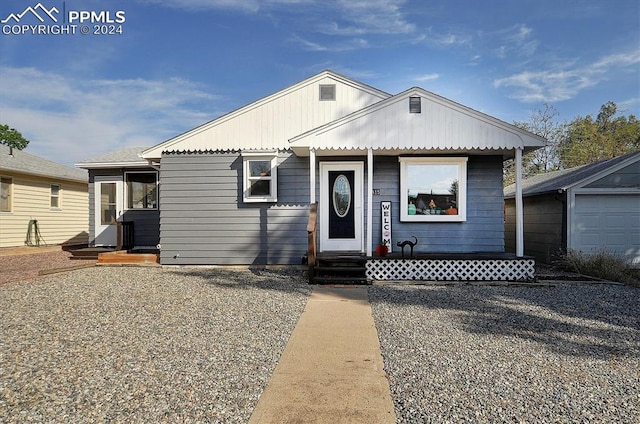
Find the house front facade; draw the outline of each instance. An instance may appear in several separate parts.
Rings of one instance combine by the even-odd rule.
[[[545,144],[541,138],[487,115],[415,87],[394,96],[330,71],[323,72],[139,153],[139,159],[146,162],[146,169],[158,171],[158,237],[162,265],[214,264],[301,264],[307,253],[307,233],[310,205],[318,204],[317,251],[371,255],[378,244],[384,243],[393,251],[398,251],[397,242],[418,239],[414,253],[453,252],[457,253],[504,252],[502,161]]]

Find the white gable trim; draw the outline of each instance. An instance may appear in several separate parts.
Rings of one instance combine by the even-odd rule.
[[[148,159],[160,159],[163,151],[180,151],[189,150],[181,146],[184,142],[197,135],[225,123],[268,103],[290,94],[308,85],[317,83],[329,78],[347,86],[360,90],[380,99],[386,99],[391,95],[368,85],[355,81],[333,72],[326,70],[316,75],[306,79],[294,85],[258,100],[206,123],[146,150],[141,153],[141,157]],[[242,145],[243,140],[238,140],[238,145],[233,147],[238,150],[244,150],[249,149],[252,147]],[[287,148],[288,140],[282,140],[283,148]],[[216,150],[215,146],[210,146],[205,150]],[[221,150],[229,150],[226,146]]]
[[[365,151],[370,148],[378,151],[389,150],[398,152],[422,150],[449,152],[453,150],[510,150],[521,148],[527,150],[544,146],[546,142],[543,138],[500,120],[419,88],[415,87],[406,91],[291,139],[289,143],[296,154],[305,155],[305,150],[313,148],[319,151],[344,150]],[[424,99],[421,113],[409,113],[409,98],[417,96]],[[443,120],[429,115],[433,111],[443,115]],[[364,122],[367,118],[371,122]]]

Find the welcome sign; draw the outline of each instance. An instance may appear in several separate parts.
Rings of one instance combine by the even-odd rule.
[[[386,245],[390,254],[392,251],[392,245],[391,241],[392,239],[391,206],[391,202],[381,202],[381,244]]]

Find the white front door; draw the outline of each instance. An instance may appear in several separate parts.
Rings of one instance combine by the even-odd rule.
[[[364,166],[363,162],[320,162],[320,251],[353,251],[362,252],[364,247],[363,242],[363,174]]]
[[[122,215],[123,209],[123,181],[117,177],[96,177],[94,182],[95,196],[95,223],[94,227],[95,231],[95,246],[116,246],[117,242],[117,228],[116,223],[118,218]]]

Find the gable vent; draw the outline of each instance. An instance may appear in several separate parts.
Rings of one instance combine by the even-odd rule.
[[[336,86],[334,85],[320,85],[320,100],[323,101],[331,101],[335,100],[335,92]]]
[[[409,100],[409,112],[412,113],[421,113],[421,97],[410,97]]]

